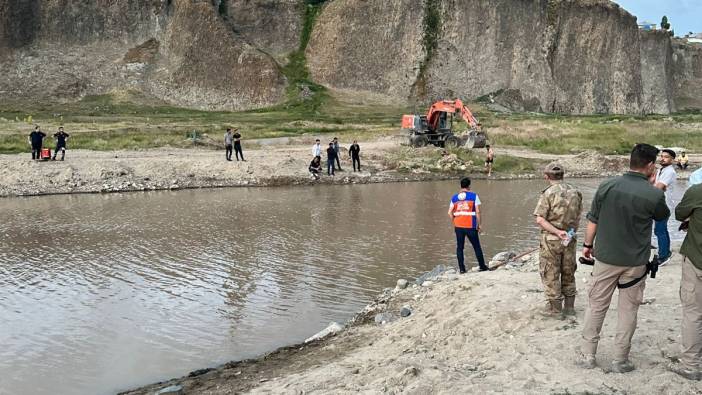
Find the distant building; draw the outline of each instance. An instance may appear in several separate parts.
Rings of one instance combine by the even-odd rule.
[[[648,31],[657,30],[657,24],[651,22],[645,21],[642,22],[638,24],[638,25],[640,29]]]
[[[684,39],[685,38],[687,42],[692,43],[702,43],[702,33],[692,34],[694,33],[690,33],[686,35],[685,35]]]

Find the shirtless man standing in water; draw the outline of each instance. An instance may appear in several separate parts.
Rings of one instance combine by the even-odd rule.
[[[488,177],[490,177],[491,176],[492,168],[494,161],[494,152],[490,145],[486,145],[487,154],[485,162],[485,169],[486,167],[488,173]]]

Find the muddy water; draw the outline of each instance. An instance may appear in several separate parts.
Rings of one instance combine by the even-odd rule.
[[[0,394],[106,394],[187,373],[191,370],[256,355],[290,343],[299,342],[334,321],[343,322],[370,301],[382,288],[393,286],[398,277],[412,278],[438,264],[454,264],[454,235],[446,214],[448,198],[456,190],[454,182],[291,188],[184,191],[141,194],[64,196],[0,200]],[[534,246],[537,232],[530,216],[544,182],[538,181],[507,182],[477,182],[474,189],[480,194],[486,223],[482,240],[487,257],[503,250],[523,250]],[[595,180],[578,180],[588,204],[597,184]],[[475,262],[471,252],[467,261]]]

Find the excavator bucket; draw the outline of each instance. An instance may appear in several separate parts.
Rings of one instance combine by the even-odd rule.
[[[468,135],[464,137],[465,142],[464,147],[469,149],[478,148],[485,148],[487,141],[487,137],[484,132],[471,131]]]

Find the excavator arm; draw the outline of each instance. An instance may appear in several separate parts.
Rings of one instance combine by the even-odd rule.
[[[430,126],[431,130],[436,130],[439,122],[439,115],[444,112],[451,113],[460,113],[465,122],[472,128],[477,127],[478,122],[468,107],[459,99],[452,101],[446,100],[435,102],[430,108],[427,114],[427,122]]]

